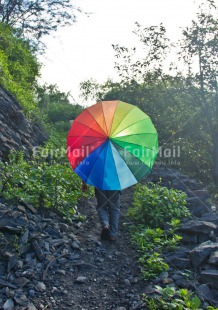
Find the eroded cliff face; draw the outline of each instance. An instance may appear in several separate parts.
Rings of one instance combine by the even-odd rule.
[[[33,147],[43,144],[47,138],[45,134],[42,130],[37,124],[29,122],[25,117],[23,113],[22,109],[16,99],[0,85],[0,157],[3,161],[7,160],[9,154],[11,150],[24,150],[27,155],[31,153]]]

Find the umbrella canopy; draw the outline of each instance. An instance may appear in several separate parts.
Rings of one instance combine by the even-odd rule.
[[[107,190],[120,190],[135,184],[151,170],[158,153],[158,137],[157,132],[149,116],[144,113],[136,106],[116,100],[118,101],[103,101],[85,109],[74,121],[68,134],[67,141],[67,155],[71,165],[75,172],[80,176],[83,181],[100,189]]]

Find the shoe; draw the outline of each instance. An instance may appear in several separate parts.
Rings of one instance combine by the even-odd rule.
[[[101,234],[101,239],[104,240],[109,240],[110,236],[110,230],[108,226],[104,226],[106,227],[103,227]]]

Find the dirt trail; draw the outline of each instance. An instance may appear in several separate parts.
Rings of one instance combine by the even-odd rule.
[[[44,282],[46,285],[47,289],[42,298],[36,300],[38,308],[55,309],[73,309],[77,310],[82,309],[86,310],[97,309],[105,310],[110,309],[124,310],[127,309],[144,309],[140,299],[140,294],[144,292],[145,284],[140,278],[140,271],[137,262],[137,254],[131,246],[128,233],[124,229],[122,224],[128,221],[125,214],[132,201],[132,189],[128,189],[122,192],[121,199],[121,210],[119,238],[116,242],[112,243],[108,241],[100,241],[100,237],[101,228],[95,207],[96,203],[95,198],[82,201],[79,207],[79,211],[87,217],[84,223],[75,231],[75,235],[79,242],[79,249],[75,251],[75,259],[70,261],[64,258],[59,260],[59,270],[56,265],[53,271],[51,267]]]

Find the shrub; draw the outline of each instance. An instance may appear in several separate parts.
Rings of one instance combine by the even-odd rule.
[[[167,232],[160,228],[151,229],[140,225],[136,229],[132,230],[131,235],[132,239],[134,243],[138,247],[140,252],[147,251],[153,251],[153,250],[161,252],[166,249],[166,250],[171,251],[175,249],[179,244],[182,238],[182,237],[176,234],[175,233],[176,228],[178,228],[180,224],[179,220],[175,220],[170,223],[171,228]]]
[[[139,261],[142,265],[144,267],[142,271],[142,275],[144,279],[145,280],[149,280],[150,278],[154,278],[158,276],[160,273],[165,271],[169,268],[168,264],[164,262],[163,258],[161,257],[159,253],[155,252],[154,253],[149,255],[147,254],[144,255],[140,257]]]
[[[50,207],[56,209],[64,215],[69,216],[76,213],[76,206],[77,200],[82,196],[81,187],[81,182],[79,178],[72,170],[69,165],[65,165],[57,163],[50,164],[43,159],[36,161],[28,161],[24,159],[24,153],[22,152],[11,154],[8,163],[0,163],[0,183],[1,195],[7,199],[15,201],[22,201],[33,204],[40,207]]]
[[[166,286],[168,287],[162,288],[160,286],[156,286],[156,292],[159,294],[154,298],[155,297],[150,297],[145,294],[143,296],[143,300],[148,308],[148,309],[153,310],[175,309],[178,310],[189,310],[193,309],[197,310],[201,310],[200,305],[201,307],[201,302],[199,298],[195,295],[193,297],[193,293],[188,291],[188,290],[183,288],[178,290],[177,291],[175,287]]]
[[[190,215],[187,207],[186,206],[187,203],[186,200],[187,195],[181,191],[172,189],[168,189],[159,185],[159,184],[150,183],[146,185],[137,184],[134,192],[133,203],[133,207],[128,210],[128,216],[132,219],[134,223],[141,224],[153,228],[158,227],[163,228],[166,223],[174,219],[181,219]]]

